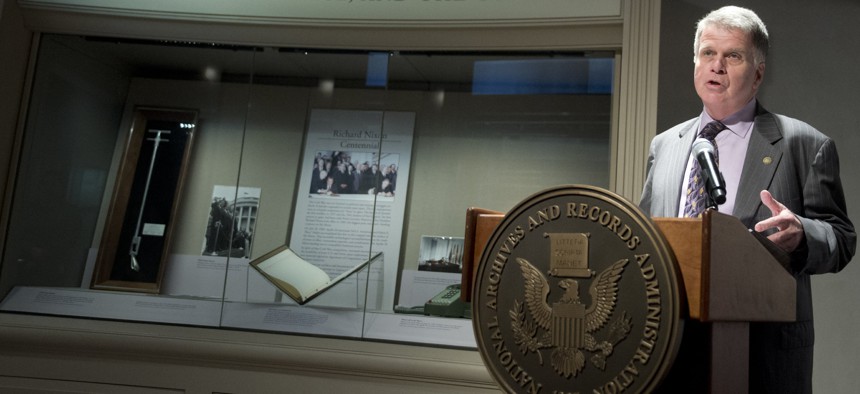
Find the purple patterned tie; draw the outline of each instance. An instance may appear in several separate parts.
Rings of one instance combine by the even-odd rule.
[[[684,217],[695,218],[700,217],[707,206],[708,195],[705,189],[705,183],[701,173],[701,168],[697,160],[694,158],[688,182],[688,186],[686,190],[686,201],[684,211]],[[699,134],[699,137],[707,139],[714,144],[714,150],[715,162],[719,165],[719,157],[716,142],[714,141],[717,134],[726,129],[725,125],[718,121],[712,121],[705,126]]]

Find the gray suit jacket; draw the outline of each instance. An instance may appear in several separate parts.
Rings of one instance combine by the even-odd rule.
[[[750,338],[751,392],[811,392],[812,348],[814,340],[811,290],[809,275],[840,271],[851,259],[855,251],[856,233],[846,211],[846,204],[839,175],[839,165],[835,142],[804,122],[768,112],[759,105],[756,110],[756,115],[740,181],[733,214],[749,228],[772,215],[769,209],[760,202],[759,191],[766,189],[798,217],[804,226],[805,241],[792,255],[792,273],[797,280],[797,322],[786,324],[770,323],[753,325]],[[650,147],[647,178],[640,205],[645,212],[655,217],[671,217],[677,215],[684,173],[692,143],[700,127],[698,117],[678,125],[655,137]]]

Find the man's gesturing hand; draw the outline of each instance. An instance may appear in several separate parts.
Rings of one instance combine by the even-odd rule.
[[[798,218],[787,208],[773,197],[769,191],[765,190],[760,192],[761,202],[770,209],[772,213],[773,217],[758,222],[755,226],[755,231],[761,232],[771,228],[777,228],[777,232],[768,236],[770,240],[787,252],[792,252],[799,246],[804,237],[804,233],[802,224]]]

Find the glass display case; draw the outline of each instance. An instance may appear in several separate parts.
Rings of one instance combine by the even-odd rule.
[[[616,77],[615,52],[413,52],[251,47],[194,42],[136,40],[45,34],[41,38],[17,170],[0,275],[0,312],[32,313],[419,343],[470,348],[475,346],[467,303],[461,300],[464,228],[468,208],[479,207],[504,212],[533,193],[560,183],[609,187],[613,81]],[[289,259],[278,258],[285,249],[292,252]],[[311,271],[320,278],[314,286]]]

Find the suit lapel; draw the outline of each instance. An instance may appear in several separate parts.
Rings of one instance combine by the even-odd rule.
[[[700,122],[698,118],[695,118],[678,130],[677,138],[673,140],[670,146],[670,151],[668,156],[678,161],[672,163],[666,167],[664,184],[667,189],[663,191],[662,195],[667,197],[663,202],[663,208],[665,216],[674,217],[678,215],[680,201],[678,193],[686,187],[685,182],[687,181],[684,176],[691,152],[692,142],[698,131]]]
[[[738,188],[741,193],[737,194],[733,215],[737,217],[748,227],[754,225],[756,221],[755,214],[761,204],[759,191],[768,189],[773,179],[775,172],[781,161],[782,155],[778,143],[782,138],[775,116],[759,106],[757,112],[745,159],[741,177]]]

